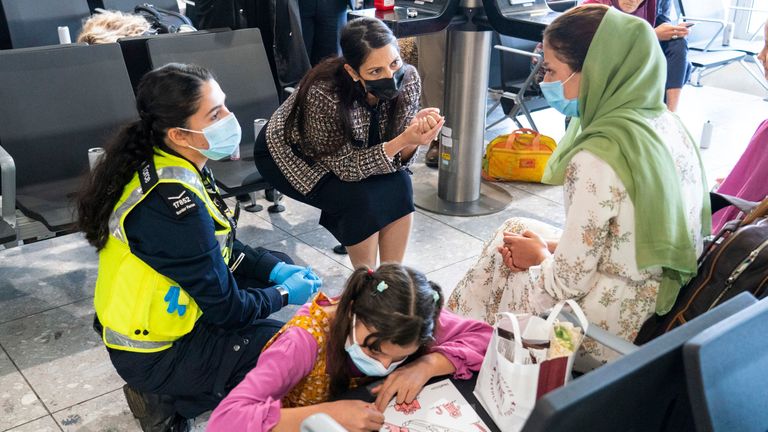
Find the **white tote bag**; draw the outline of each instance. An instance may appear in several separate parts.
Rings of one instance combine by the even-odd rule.
[[[545,321],[527,314],[499,313],[492,337],[479,373],[474,394],[499,428],[505,432],[512,432],[521,430],[533,409],[537,399],[546,392],[563,385],[569,379],[574,358],[588,326],[588,321],[577,303],[573,299],[558,303]],[[527,334],[541,334],[541,328],[527,328],[528,324],[547,327],[547,338],[556,324],[556,319],[565,303],[571,307],[581,324],[580,338],[569,347],[572,350],[571,354],[552,359],[547,359],[549,348],[536,346],[537,342],[549,342],[549,340],[530,341],[522,337]],[[523,346],[523,340],[535,344],[528,348]],[[512,341],[506,336],[512,334]]]

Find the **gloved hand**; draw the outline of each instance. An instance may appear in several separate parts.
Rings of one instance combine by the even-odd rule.
[[[294,274],[303,270],[308,272],[307,276],[312,279],[320,281],[320,278],[312,271],[310,267],[304,267],[283,262],[280,262],[274,266],[269,276],[270,281],[281,284]]]
[[[295,305],[302,305],[307,302],[307,301],[311,295],[315,294],[322,285],[322,281],[310,270],[312,269],[308,267],[302,271],[296,272],[283,282],[280,285],[288,291],[288,303]]]
[[[269,276],[269,280],[278,284],[282,284],[284,282],[290,277],[296,273],[300,271],[305,269],[304,267],[283,262],[280,262],[275,265],[271,271]]]

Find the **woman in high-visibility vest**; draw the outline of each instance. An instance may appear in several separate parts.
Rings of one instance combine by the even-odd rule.
[[[192,65],[170,64],[148,73],[141,81],[137,95],[138,120],[124,127],[107,146],[105,156],[96,166],[78,201],[79,226],[99,254],[99,269],[94,300],[96,315],[94,325],[107,347],[113,365],[127,384],[124,388],[128,404],[145,431],[185,430],[189,425],[188,419],[213,408],[256,362],[262,348],[282,324],[265,318],[288,304],[303,304],[322,284],[310,269],[293,264],[288,256],[261,248],[251,248],[235,240],[236,218],[221,197],[206,161],[227,158],[240,143],[241,133],[236,117],[225,105],[225,95],[208,70]]]

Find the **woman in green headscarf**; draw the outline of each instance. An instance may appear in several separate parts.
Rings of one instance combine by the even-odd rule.
[[[546,73],[541,88],[552,107],[575,118],[548,165],[544,182],[564,185],[566,218],[562,232],[541,222],[516,217],[505,222],[486,246],[479,259],[458,284],[448,302],[448,307],[462,314],[494,322],[497,311],[543,312],[562,299],[577,299],[590,321],[632,342],[642,324],[654,311],[663,314],[670,309],[681,286],[696,272],[696,258],[702,247],[702,232],[708,232],[711,218],[702,167],[695,144],[679,119],[664,106],[665,60],[650,26],[645,21],[601,5],[576,7],[555,20],[544,33],[544,66]],[[589,358],[605,362],[616,355],[588,340],[583,346]]]

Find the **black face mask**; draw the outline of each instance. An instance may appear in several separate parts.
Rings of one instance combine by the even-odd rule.
[[[384,78],[376,80],[365,81],[364,87],[367,91],[377,98],[391,100],[398,96],[402,87],[404,74],[406,68],[402,67],[394,73],[392,78]]]

